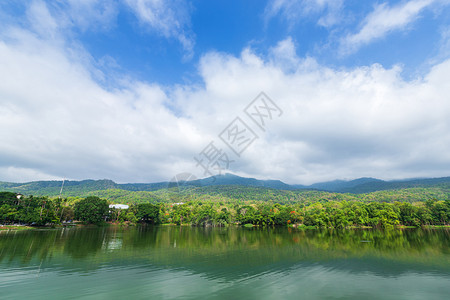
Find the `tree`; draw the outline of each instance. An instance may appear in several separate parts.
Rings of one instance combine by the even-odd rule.
[[[194,217],[192,221],[192,224],[198,226],[206,226],[215,225],[216,216],[217,214],[215,210],[213,208],[211,203],[211,205],[207,204],[209,205],[203,205],[198,207],[198,208],[194,213]]]
[[[156,205],[149,203],[142,203],[144,204],[139,204],[134,207],[136,211],[135,215],[139,221],[144,221],[142,222],[149,223],[158,224],[160,220],[159,217],[159,211],[160,209],[158,205]]]
[[[85,223],[90,224],[98,224],[104,221],[104,217],[107,215],[109,207],[107,201],[98,197],[94,196],[90,196],[86,198],[81,200],[75,204],[74,214],[76,219]]]
[[[237,220],[242,224],[255,224],[255,220],[256,210],[251,206],[248,205],[238,208],[237,213]]]
[[[18,201],[18,199],[15,193],[9,192],[0,192],[0,206],[5,204],[8,205],[12,206],[16,204]]]

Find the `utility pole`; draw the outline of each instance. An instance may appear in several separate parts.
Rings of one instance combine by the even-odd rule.
[[[60,190],[59,199],[61,199],[61,197],[62,193],[65,180],[65,176],[62,182],[62,185]]]
[[[65,180],[65,176],[64,179],[63,179],[61,187],[59,196],[60,204],[61,206],[62,204],[61,197],[62,193]],[[60,223],[63,216],[64,208],[64,207],[63,205],[61,212],[60,221]]]

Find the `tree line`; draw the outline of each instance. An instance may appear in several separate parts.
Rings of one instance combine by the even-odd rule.
[[[264,226],[303,226],[336,228],[359,227],[364,226],[385,228],[399,225],[410,226],[437,225],[448,225],[450,221],[450,200],[443,201],[432,199],[412,203],[406,202],[396,202],[392,203],[380,202],[342,201],[302,202],[290,204],[284,204],[272,201],[205,201],[195,200],[184,203],[139,203],[131,205],[128,209],[118,209],[110,208],[107,200],[95,196],[91,196],[73,201],[57,198],[51,199],[47,197],[19,196],[10,192],[0,192],[0,223],[6,224],[55,225],[72,220],[76,220],[88,224],[98,224],[106,222],[135,224],[140,223],[203,226],[251,225]]]
[[[231,224],[247,224],[263,226],[280,226],[301,225],[314,227],[345,228],[355,226],[360,227],[365,226],[386,228],[398,225],[411,226],[436,225],[448,225],[450,221],[450,201],[438,201],[430,200],[413,204],[406,202],[384,203],[375,202],[367,203],[355,201],[349,202],[345,201],[331,201],[323,203],[285,205],[271,202],[260,202],[240,204],[235,204],[192,202],[180,205],[162,205],[160,219],[162,223],[187,224],[201,226],[225,226]]]
[[[217,186],[195,187],[183,189],[170,189],[165,188],[153,191],[130,191],[118,189],[112,189],[92,191],[84,195],[95,196],[122,203],[150,203],[158,202],[162,203],[181,202],[185,202],[198,200],[203,202],[208,201],[240,202],[257,201],[270,201],[282,204],[293,204],[299,202],[309,203],[335,201],[386,202],[422,202],[433,199],[445,201],[449,199],[450,189],[441,187],[431,187],[425,188],[419,187],[395,190],[386,190],[361,194],[342,193],[313,190],[279,190],[270,188],[260,187],[236,186],[229,185],[227,186]]]

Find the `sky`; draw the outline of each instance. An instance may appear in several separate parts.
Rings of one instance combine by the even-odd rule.
[[[110,179],[120,183],[167,181],[185,172],[199,178],[228,173],[262,179],[278,179],[291,184],[309,184],[326,180],[372,177],[388,180],[407,178],[450,176],[450,0],[359,1],[355,0],[246,0],[210,1],[118,0],[19,1],[5,0],[0,2],[0,181],[19,182],[50,180]]]

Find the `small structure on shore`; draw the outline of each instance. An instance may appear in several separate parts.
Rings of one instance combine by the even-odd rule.
[[[129,205],[121,204],[113,204],[109,205],[109,208],[122,209],[128,209],[129,207]]]

